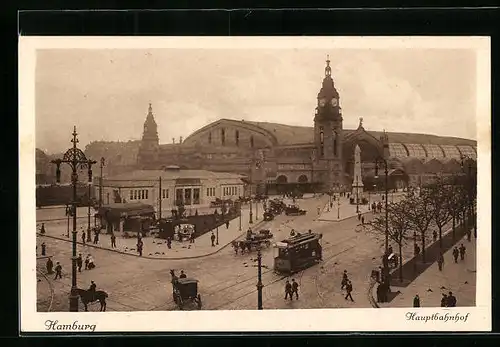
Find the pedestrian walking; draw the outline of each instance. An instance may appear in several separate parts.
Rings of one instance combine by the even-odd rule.
[[[226,221],[226,229],[230,228],[229,227],[230,222],[228,221],[230,220]]]
[[[341,290],[345,288],[343,287],[346,287],[348,281],[348,277],[347,270],[344,270],[342,277],[341,286]]]
[[[440,303],[441,307],[447,307],[448,303],[448,299],[447,295],[443,293],[442,295],[441,304]]]
[[[288,280],[287,279],[285,286],[285,301],[289,296],[291,301],[292,299],[293,301],[292,294],[292,286]]]
[[[214,247],[215,247],[215,240],[216,238],[212,230],[211,237],[211,246]]]
[[[41,245],[41,255],[44,256],[46,255],[46,245],[44,241]]]
[[[319,216],[321,212],[321,208],[319,207],[317,207],[317,212],[318,216]]]
[[[464,243],[462,243],[459,249],[460,256],[461,260],[464,260],[466,249],[466,247],[462,244]]]
[[[83,269],[88,270],[89,260],[90,256],[89,253],[86,257],[85,262],[84,260],[85,268]]]
[[[96,244],[100,243],[99,242],[99,233],[96,231],[94,235],[94,239],[93,243]]]
[[[440,253],[437,260],[439,271],[442,271],[443,270],[444,262],[444,258],[442,254],[443,253]]]
[[[86,241],[86,236],[85,231],[82,231],[82,235],[81,237],[83,245],[85,245]]]
[[[365,221],[365,220],[364,216],[361,216],[361,222],[363,226]]]
[[[353,290],[352,282],[349,279],[346,286],[346,291],[347,293],[345,297],[346,301],[349,297],[353,303],[354,301],[351,294]]]
[[[457,300],[455,296],[452,295],[454,294],[450,291],[448,296],[447,299],[447,307],[456,307]]]
[[[91,254],[89,254],[88,257],[88,270],[93,270],[91,269],[95,268],[95,265],[94,260]]]
[[[169,237],[171,236],[167,237],[167,248],[170,249],[171,249],[172,241],[171,237]],[[191,236],[192,241],[189,242],[194,243],[193,233]]]
[[[56,264],[55,270],[56,274],[54,279],[62,278],[62,267],[58,261]]]
[[[46,267],[48,275],[53,274],[53,263],[51,258],[49,257],[46,263]]]
[[[79,256],[78,256],[76,261],[77,261],[78,272],[81,272],[81,269],[83,265],[83,261],[82,256],[80,253]]]
[[[457,263],[458,261],[459,251],[457,247],[455,246],[452,253],[453,254],[454,262]]]
[[[113,232],[111,235],[111,246],[112,248],[116,248],[116,237]]]
[[[361,218],[361,213],[358,213],[358,219],[360,222]]]
[[[296,296],[296,300],[300,299],[299,298],[298,290],[299,286],[297,282],[296,283],[295,279],[292,279],[292,291],[291,295],[292,297],[295,292]]]
[[[142,258],[143,248],[143,243],[141,239],[139,239],[137,245],[137,250],[139,254],[139,256],[141,256]]]
[[[416,295],[415,296],[413,300],[413,307],[420,307],[420,299],[418,294]]]
[[[42,223],[40,230],[40,234],[44,235],[46,231],[45,228],[44,223]]]

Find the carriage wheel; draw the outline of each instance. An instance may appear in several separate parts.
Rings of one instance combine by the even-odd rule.
[[[197,299],[198,309],[201,310],[202,306],[201,296],[202,295],[198,294]]]

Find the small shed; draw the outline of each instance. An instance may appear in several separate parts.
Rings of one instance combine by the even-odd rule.
[[[135,203],[115,203],[104,205],[99,209],[97,214],[100,219],[102,224],[106,229],[107,233],[111,233],[115,230],[119,230],[121,232],[127,231],[136,232],[143,232],[148,230],[155,219],[155,211],[153,205],[133,202]]]

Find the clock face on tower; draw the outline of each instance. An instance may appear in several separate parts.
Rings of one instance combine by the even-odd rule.
[[[331,105],[334,107],[336,107],[338,104],[338,100],[335,98],[334,97],[331,101]]]
[[[321,107],[325,106],[326,102],[327,101],[323,98],[319,100],[319,104]]]

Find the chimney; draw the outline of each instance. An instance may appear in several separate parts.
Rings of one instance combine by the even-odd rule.
[[[172,138],[172,143],[175,144],[175,138]]]
[[[182,135],[181,137],[180,135],[179,142],[180,143],[182,143],[183,139]]]

